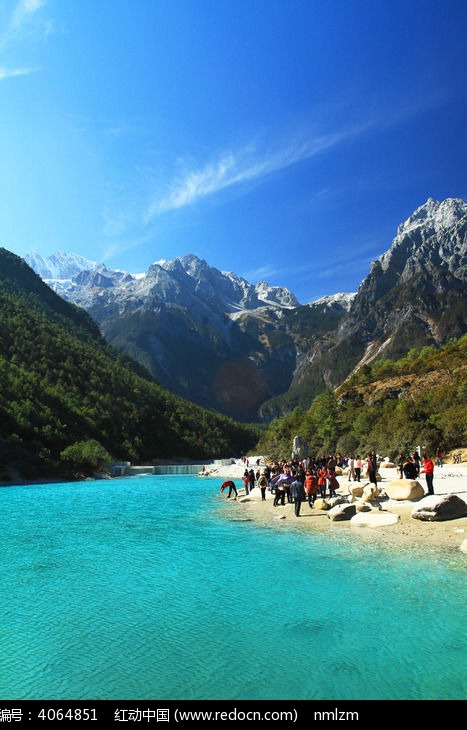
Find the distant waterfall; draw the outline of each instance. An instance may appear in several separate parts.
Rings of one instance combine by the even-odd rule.
[[[184,475],[197,474],[202,471],[202,467],[199,465],[192,465],[159,465],[153,467],[153,474],[158,475]]]
[[[112,477],[123,476],[164,475],[197,475],[205,472],[207,475],[221,466],[229,466],[236,461],[233,459],[221,459],[219,460],[209,461],[204,464],[201,462],[197,464],[172,464],[132,466],[129,462],[119,462],[111,466],[109,470]]]

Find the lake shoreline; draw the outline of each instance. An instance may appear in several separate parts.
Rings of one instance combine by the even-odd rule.
[[[445,521],[422,521],[411,517],[412,510],[421,500],[397,501],[383,498],[379,502],[381,510],[399,515],[397,524],[374,527],[352,527],[349,521],[330,521],[325,510],[310,509],[307,502],[302,503],[300,518],[295,517],[293,504],[273,507],[274,496],[267,490],[265,502],[261,500],[261,491],[257,488],[250,493],[248,501],[227,500],[226,495],[220,493],[220,488],[223,481],[231,479],[239,490],[243,487],[242,479],[246,466],[242,459],[233,460],[228,464],[217,461],[205,461],[205,470],[201,465],[199,474],[192,477],[207,479],[213,483],[213,489],[219,493],[219,505],[225,502],[231,513],[232,519],[253,520],[264,526],[281,528],[287,525],[315,531],[326,532],[351,529],[354,534],[367,540],[409,547],[413,545],[460,551],[461,544],[467,539],[467,516]],[[436,466],[434,476],[434,495],[456,494],[467,503],[467,463],[456,464],[448,463],[440,467]],[[67,483],[66,480],[54,477],[49,479],[19,480],[12,482],[0,481],[0,487],[20,487],[46,484]],[[398,478],[397,468],[392,467],[380,468],[381,481],[377,484],[384,490],[385,485]],[[346,475],[338,475],[339,485],[337,496],[347,496],[349,483]],[[255,470],[260,467],[253,456],[248,466]],[[70,481],[70,484],[95,480],[91,477]],[[425,479],[422,475],[418,481],[426,489]],[[361,482],[362,486],[369,483],[364,477]],[[373,511],[379,511],[378,506],[373,506]],[[97,480],[105,475],[96,475]],[[113,480],[120,477],[106,477]]]
[[[408,547],[417,546],[460,551],[460,546],[467,537],[467,515],[453,520],[437,521],[422,521],[411,516],[412,510],[422,500],[406,500],[400,501],[384,498],[379,500],[381,510],[399,515],[397,524],[374,527],[352,527],[349,521],[331,521],[327,515],[327,511],[309,507],[307,502],[302,503],[299,518],[295,517],[293,504],[273,507],[274,497],[268,490],[266,494],[266,500],[262,502],[260,489],[256,488],[249,493],[249,501],[229,500],[219,492],[219,499],[228,502],[232,510],[232,518],[252,520],[266,526],[275,526],[279,529],[286,524],[296,526],[303,530],[326,532],[351,529],[352,533],[367,540]],[[435,467],[434,484],[435,495],[455,494],[467,503],[467,464],[447,464],[442,467]],[[237,463],[227,467],[219,467],[215,472],[210,471],[209,480],[217,479],[220,487],[223,481],[231,479],[239,490],[243,486],[242,477],[245,467],[244,463]],[[398,478],[397,468],[380,468],[381,481],[377,484],[384,490],[385,485]],[[337,495],[348,495],[348,481],[346,475],[337,477],[339,484]],[[418,481],[426,489],[425,479],[422,475]],[[366,479],[362,479],[361,486],[369,483]],[[378,506],[373,505],[373,511],[379,512]]]

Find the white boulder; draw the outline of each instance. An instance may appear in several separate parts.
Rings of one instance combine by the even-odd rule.
[[[380,495],[382,490],[378,487],[371,483],[366,485],[363,490],[362,499],[365,503],[372,500],[376,500]]]
[[[417,500],[423,497],[425,494],[423,486],[416,480],[404,479],[396,479],[385,486],[385,491],[388,497],[388,498],[399,501],[408,500]]]
[[[400,515],[379,511],[377,512],[359,512],[351,518],[350,522],[352,527],[376,527],[392,525],[397,523],[400,519]]]

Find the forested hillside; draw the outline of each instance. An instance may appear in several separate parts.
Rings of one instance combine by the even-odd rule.
[[[121,459],[136,463],[153,459],[183,457],[198,459],[242,454],[254,446],[259,434],[256,428],[238,424],[226,417],[215,414],[173,395],[158,385],[146,371],[105,343],[93,321],[84,311],[58,297],[22,260],[4,249],[0,249],[0,479],[6,479],[12,466],[27,478],[55,474],[69,474],[77,469],[95,468],[100,460]]]
[[[308,447],[308,454],[323,455],[332,453],[365,455],[374,448],[378,453],[394,459],[401,450],[407,452],[419,445],[433,454],[438,446],[447,451],[467,444],[467,334],[439,348],[432,346],[411,350],[406,357],[395,361],[381,360],[364,366],[335,391],[329,390],[316,397],[308,411],[297,408],[286,416],[274,421],[260,440],[258,451],[274,458],[289,457],[294,435],[301,435]]]

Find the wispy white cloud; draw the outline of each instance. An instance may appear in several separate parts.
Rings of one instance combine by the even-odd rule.
[[[46,5],[46,0],[19,0],[15,5],[10,16],[9,21],[4,29],[0,31],[0,51],[4,51],[18,43],[21,38],[30,30],[32,24],[36,22],[38,12]],[[41,25],[41,29],[47,33],[50,31],[50,22]],[[8,76],[20,75],[13,72]]]
[[[235,152],[230,152],[219,157],[217,161],[207,164],[199,169],[188,171],[183,176],[175,180],[166,194],[153,199],[147,208],[145,216],[145,223],[149,223],[163,213],[185,207],[234,186],[250,181],[259,180],[271,174],[285,169],[297,163],[313,157],[341,143],[346,139],[356,135],[363,131],[363,127],[355,127],[295,142],[269,153],[261,154],[251,147]]]
[[[0,81],[8,78],[27,75],[35,72],[39,70],[38,68],[25,68],[9,69],[0,67]]]
[[[278,272],[277,268],[271,265],[263,266],[250,270],[243,273],[243,277],[249,281],[257,282],[262,281],[267,281],[276,275]]]
[[[427,111],[444,103],[448,99],[436,93],[415,96],[396,109],[374,111],[365,119],[325,133],[310,134],[305,137],[296,138],[288,144],[278,145],[276,149],[266,152],[260,152],[254,145],[220,155],[217,159],[196,168],[186,169],[183,175],[175,177],[165,192],[154,196],[146,208],[144,219],[145,224],[149,223],[165,212],[184,208],[232,187],[251,181],[259,181],[267,176],[281,171],[293,165],[318,155],[362,134],[384,132],[389,128],[402,125],[406,121],[422,115]]]
[[[154,242],[154,232],[146,231],[140,235],[119,241],[114,241],[105,245],[102,249],[100,256],[100,260],[106,262],[126,253],[131,250]],[[134,270],[132,273],[136,273]]]
[[[32,16],[46,4],[44,0],[19,0],[14,9],[11,17],[10,26],[10,30],[17,30],[23,27],[30,20]]]

